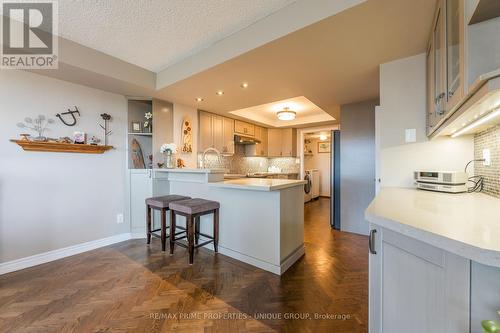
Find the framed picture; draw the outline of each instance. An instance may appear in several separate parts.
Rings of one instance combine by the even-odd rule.
[[[131,123],[130,132],[133,133],[141,133],[142,131],[142,126],[141,122],[137,121],[132,121]]]
[[[331,142],[318,142],[318,153],[330,153],[331,151]]]

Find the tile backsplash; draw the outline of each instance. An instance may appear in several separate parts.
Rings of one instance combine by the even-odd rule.
[[[232,173],[246,174],[248,173],[263,172],[267,171],[269,167],[273,166],[278,167],[285,173],[299,173],[300,165],[296,163],[297,159],[290,157],[277,158],[257,157],[245,157],[245,147],[242,145],[235,145],[235,154],[232,156],[222,156],[222,165],[218,162],[214,155],[207,156],[205,167],[208,168],[215,168],[222,167],[228,169]]]
[[[474,140],[474,159],[483,159],[483,149],[489,149],[491,156],[491,166],[484,166],[482,162],[475,162],[475,175],[480,175],[484,177],[484,186],[483,193],[485,193],[500,198],[500,125],[497,126],[482,132],[475,135]]]

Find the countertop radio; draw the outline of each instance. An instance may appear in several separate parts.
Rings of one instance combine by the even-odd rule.
[[[441,192],[452,193],[462,193],[467,192],[468,174],[462,171],[415,171],[414,176],[415,182],[418,189]]]

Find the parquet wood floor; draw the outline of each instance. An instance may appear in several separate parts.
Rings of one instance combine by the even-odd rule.
[[[24,270],[0,276],[0,332],[232,332],[345,332],[358,333],[367,332],[368,310],[368,254],[366,237],[331,230],[328,223],[328,198],[306,204],[305,238],[306,255],[280,277],[221,255],[214,256],[212,252],[202,249],[196,252],[194,266],[188,266],[186,250],[177,246],[174,257],[161,252],[159,239],[153,239],[149,248],[143,240],[131,240]],[[315,319],[315,314],[320,314],[329,318]],[[291,314],[299,319],[287,318]]]

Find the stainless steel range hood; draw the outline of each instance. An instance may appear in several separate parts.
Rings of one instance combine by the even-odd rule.
[[[235,144],[248,145],[254,144],[261,143],[261,141],[255,138],[247,136],[238,135],[234,135],[234,140]]]

